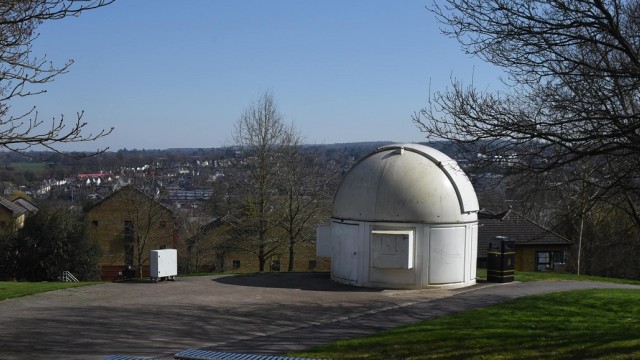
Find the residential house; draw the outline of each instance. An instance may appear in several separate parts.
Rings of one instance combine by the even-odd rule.
[[[136,277],[142,270],[142,276],[148,276],[148,261],[150,249],[176,248],[175,221],[172,211],[168,208],[132,185],[128,185],[113,193],[88,207],[85,212],[85,225],[88,239],[95,241],[99,244],[102,251],[102,256],[99,263],[102,269],[101,278],[105,280],[113,280],[123,276],[132,270],[136,272]]]
[[[251,252],[241,248],[229,237],[229,232],[237,221],[230,214],[216,219],[202,226],[197,234],[186,240],[189,269],[193,272],[212,272],[216,271],[249,272],[259,271],[259,264],[257,256]],[[328,271],[330,267],[330,260],[316,255],[316,243],[300,243],[295,246],[294,271]],[[289,262],[288,248],[282,246],[269,258],[264,271],[287,271]]]
[[[18,197],[12,201],[13,203],[18,205],[25,209],[27,211],[26,213],[26,217],[29,217],[34,215],[38,213],[40,209],[34,203],[23,197]]]
[[[499,236],[508,237],[515,245],[515,271],[564,271],[569,249],[573,242],[540,225],[513,210],[509,210],[498,214],[494,214],[485,210],[481,210],[478,215],[479,220],[478,241],[478,267],[486,267],[487,261],[487,250],[490,243],[500,241]]]
[[[230,248],[230,239],[227,233],[235,220],[231,215],[227,215],[208,222],[201,226],[196,234],[185,241],[187,249],[186,268],[191,272],[208,272],[223,271],[228,267],[226,263],[226,256]]]
[[[29,212],[26,208],[5,198],[0,197],[0,232],[5,233],[12,232],[21,229],[24,225],[25,220]]]

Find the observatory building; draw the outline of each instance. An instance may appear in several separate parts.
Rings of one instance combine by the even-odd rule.
[[[379,148],[356,163],[345,176],[334,198],[331,223],[318,227],[317,254],[331,258],[331,278],[336,282],[365,287],[418,289],[434,286],[466,286],[475,284],[478,224],[477,213],[479,209],[477,198],[472,184],[456,162],[443,153],[427,146],[415,144],[395,144]]]

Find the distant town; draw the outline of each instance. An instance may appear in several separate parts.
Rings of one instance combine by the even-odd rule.
[[[43,152],[33,152],[24,154],[12,153],[0,153],[0,172],[2,176],[2,189],[4,196],[10,196],[15,193],[21,193],[29,196],[42,205],[65,204],[72,206],[82,206],[103,198],[124,186],[138,180],[145,180],[148,185],[152,184],[164,204],[175,209],[193,209],[202,207],[204,203],[210,200],[214,191],[214,184],[223,181],[225,174],[244,161],[244,154],[239,148],[223,148],[147,150],[125,149],[113,152],[108,151],[92,157],[77,160],[71,157],[60,154]],[[347,171],[354,162],[372,150],[390,142],[368,142],[324,145],[309,145],[305,148],[323,161]]]

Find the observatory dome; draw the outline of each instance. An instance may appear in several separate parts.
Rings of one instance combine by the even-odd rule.
[[[343,179],[335,196],[332,216],[334,219],[376,222],[447,224],[477,221],[478,201],[472,184],[456,162],[441,152],[427,146],[416,144],[394,144],[379,148],[356,163]]]

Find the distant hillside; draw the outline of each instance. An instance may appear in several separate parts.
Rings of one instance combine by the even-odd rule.
[[[311,147],[317,147],[327,149],[332,149],[355,148],[375,148],[394,143],[390,141],[370,141],[368,142],[355,142],[343,143],[321,144],[307,144],[304,146]]]

